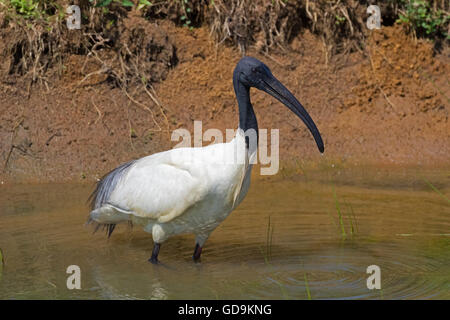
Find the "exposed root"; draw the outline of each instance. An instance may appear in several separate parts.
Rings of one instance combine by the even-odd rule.
[[[16,132],[19,126],[23,123],[24,119],[22,115],[16,123],[12,131],[11,141],[10,144],[10,148],[7,155],[3,168],[3,172],[6,172],[9,161],[12,153],[16,147],[14,144],[14,139],[16,135]]]
[[[302,21],[299,9],[301,5],[296,2],[288,2],[281,0],[268,1],[260,0],[237,0],[227,1],[219,0],[212,3],[208,18],[211,29],[211,33],[218,43],[228,42],[237,45],[244,54],[249,45],[255,45],[259,50],[264,51],[276,47],[283,50],[285,45],[295,34],[301,25]]]

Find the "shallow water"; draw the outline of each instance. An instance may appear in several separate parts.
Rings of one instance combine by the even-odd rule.
[[[317,171],[290,178],[254,181],[246,199],[211,236],[204,249],[201,263],[195,265],[191,260],[195,237],[189,235],[173,237],[161,246],[160,260],[164,264],[155,266],[147,262],[152,250],[152,238],[139,227],[131,229],[124,225],[118,226],[109,241],[102,231],[92,235],[92,228],[84,226],[88,211],[86,200],[92,185],[17,185],[0,187],[0,246],[5,262],[0,278],[0,299],[42,298],[47,299],[261,299],[307,299],[309,292],[311,299],[385,299],[450,298],[450,203],[444,197],[450,198],[450,170],[389,170],[376,168],[336,169]],[[68,290],[66,269],[70,264],[81,267],[81,290]],[[368,290],[366,269],[370,265],[378,265],[381,271],[381,289]],[[433,190],[424,179],[431,182],[444,196]]]

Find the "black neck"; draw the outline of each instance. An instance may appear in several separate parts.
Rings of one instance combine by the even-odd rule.
[[[250,100],[249,87],[242,84],[237,77],[237,73],[233,78],[233,83],[236,96],[238,102],[239,112],[239,128],[246,132],[250,129],[254,129],[258,136],[258,128],[256,116],[254,112],[253,107]]]

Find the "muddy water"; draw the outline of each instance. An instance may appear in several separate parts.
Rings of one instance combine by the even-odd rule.
[[[312,299],[383,299],[450,298],[450,204],[445,198],[450,196],[450,171],[443,171],[363,169],[348,170],[335,169],[309,173],[274,181],[260,180],[254,182],[245,201],[212,235],[206,245],[201,263],[195,265],[190,259],[194,246],[194,237],[189,235],[174,237],[162,245],[160,258],[164,265],[154,266],[147,262],[152,246],[151,237],[138,227],[118,226],[109,241],[101,232],[94,235],[84,224],[88,211],[85,202],[91,189],[91,185],[26,185],[0,186],[0,244],[5,262],[0,281],[0,299],[44,298],[49,299],[84,298],[105,299],[238,299],[242,298],[307,299],[309,294]],[[68,290],[66,269],[70,264],[81,267],[81,290]],[[375,264],[381,269],[381,289],[368,290],[366,268]],[[433,190],[423,179],[431,182],[444,196]]]

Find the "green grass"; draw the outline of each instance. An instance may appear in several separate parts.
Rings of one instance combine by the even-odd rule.
[[[266,247],[264,251],[260,246],[261,255],[263,255],[266,265],[272,267],[271,261],[272,259],[272,253],[273,237],[274,227],[271,221],[271,217],[269,215],[266,233]],[[279,281],[272,277],[273,282],[275,282],[279,287],[281,292],[284,299],[289,300],[290,298],[286,288],[283,283]],[[306,273],[304,273],[304,280],[305,284],[306,296],[308,300],[312,300],[311,294],[307,277]]]
[[[352,237],[357,234],[358,230],[356,215],[355,214],[352,205],[346,202],[345,203],[349,208],[350,214],[349,212],[348,218],[350,226],[350,234]]]
[[[105,7],[109,6],[112,2],[115,2],[120,4],[124,7],[134,7],[135,5],[134,1],[128,0],[100,0],[96,3],[95,7]],[[137,4],[137,9],[139,10],[147,6],[151,6],[152,4],[150,1],[146,0],[139,0]],[[90,0],[91,3],[94,3],[94,0]]]
[[[15,21],[19,21],[24,20],[26,21],[26,25],[31,27],[33,21],[39,21],[49,23],[52,21],[62,21],[66,15],[65,11],[65,7],[63,7],[54,0],[0,0],[0,8],[6,12],[7,19],[12,19]]]
[[[311,294],[310,292],[309,285],[306,273],[304,273],[305,288],[306,290],[307,298],[308,300],[312,300]]]
[[[288,294],[284,285],[280,282],[272,278],[272,279],[280,288],[281,294],[282,292],[283,297],[285,300],[289,300],[290,298]]]
[[[450,19],[449,14],[442,10],[436,10],[430,5],[430,1],[418,0],[411,0],[409,1],[403,1],[405,8],[403,13],[399,14],[399,18],[397,22],[407,25],[413,29],[417,34],[429,37],[438,37],[445,36],[449,40],[450,35],[446,33]]]
[[[4,264],[4,261],[2,249],[0,247],[0,279],[1,281]]]
[[[272,223],[271,222],[271,218],[269,215],[268,219],[268,223],[266,233],[266,246],[264,251],[260,246],[259,248],[264,258],[266,266],[273,267],[271,263],[272,257],[272,252],[273,236],[274,228]],[[290,298],[284,285],[279,281],[272,277],[273,282],[275,282],[279,287],[284,299],[288,300]]]
[[[16,13],[21,15],[26,18],[39,18],[42,14],[41,10],[39,8],[39,1],[35,0],[10,0],[10,5],[15,9]],[[1,2],[5,2],[7,1],[3,1]]]
[[[260,250],[264,258],[267,265],[270,265],[270,262],[272,258],[272,252],[273,234],[274,228],[272,224],[271,223],[271,219],[269,215],[268,219],[268,223],[266,233],[266,243],[265,250],[263,250],[260,246]]]
[[[271,222],[270,215],[268,219],[268,224],[266,238],[266,251],[267,257],[269,260],[269,262],[272,258],[272,250],[273,236],[274,228]]]
[[[429,187],[433,190],[445,200],[449,203],[450,203],[450,199],[447,197],[440,191],[430,182],[425,178],[422,179],[427,183]]]
[[[352,239],[357,233],[358,231],[357,221],[355,213],[352,206],[348,203],[344,201],[344,202],[349,209],[349,212],[345,215],[341,208],[341,204],[338,199],[334,185],[332,188],[333,192],[333,196],[336,210],[338,217],[338,224],[335,223],[333,217],[329,214],[333,220],[333,224],[338,225],[342,239],[345,240],[349,234]],[[346,221],[349,224],[346,227]]]
[[[335,203],[336,209],[338,216],[338,220],[341,232],[341,235],[344,240],[346,238],[346,234],[345,227],[342,214],[340,208],[340,204],[337,198],[336,192],[334,186],[333,189],[333,195]]]

